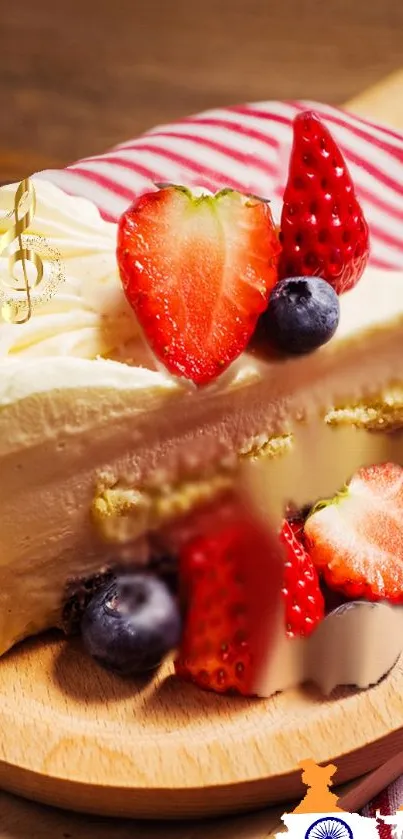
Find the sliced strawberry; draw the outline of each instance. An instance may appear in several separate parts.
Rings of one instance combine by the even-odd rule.
[[[311,559],[302,541],[303,531],[303,521],[285,521],[281,533],[281,539],[286,549],[286,560],[284,568],[283,594],[285,605],[286,633],[291,638],[298,636],[309,636],[324,617],[325,608],[323,595],[320,589],[318,575]]]
[[[371,600],[385,599],[394,602],[403,602],[403,468],[389,463],[359,470],[352,479],[346,489],[332,501],[312,513],[305,523],[305,536],[309,553],[316,567],[321,570],[328,585],[351,598],[364,597]]]
[[[234,691],[246,695],[257,694],[260,676],[271,654],[275,629],[278,623],[281,594],[282,567],[280,562],[273,561],[273,554],[265,536],[254,523],[238,520],[217,531],[194,540],[183,549],[180,558],[180,577],[184,581],[187,609],[181,647],[175,667],[178,675],[203,687],[220,692]]]
[[[156,356],[172,374],[186,377],[201,386],[211,382],[245,349],[255,329],[259,315],[266,309],[270,292],[277,279],[277,265],[280,246],[269,206],[265,201],[226,189],[213,196],[195,197],[184,187],[167,187],[142,196],[124,213],[119,222],[117,255],[122,283],[127,297]]]
[[[291,155],[288,180],[285,191],[281,222],[281,235],[283,250],[280,262],[280,277],[309,276],[319,276],[328,281],[339,295],[351,288],[358,282],[367,264],[369,253],[369,235],[367,223],[355,194],[352,180],[341,152],[328,130],[315,113],[307,111],[298,115],[294,122],[294,141]]]

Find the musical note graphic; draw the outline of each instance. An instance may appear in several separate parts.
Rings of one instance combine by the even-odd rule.
[[[18,318],[18,313],[21,301],[13,299],[5,302],[1,305],[0,312],[3,319],[16,324],[26,323],[32,316],[32,300],[31,291],[40,284],[43,278],[44,269],[42,260],[38,253],[31,248],[25,247],[21,236],[28,228],[34,218],[36,210],[36,195],[33,183],[26,177],[18,186],[14,200],[14,209],[11,215],[15,217],[14,224],[11,220],[9,229],[0,236],[0,257],[4,254],[14,242],[18,242],[18,249],[9,253],[9,279],[1,278],[1,283],[15,292],[19,295],[25,295],[25,302],[26,314]],[[15,266],[21,262],[23,274],[23,284],[22,286],[14,274]],[[29,279],[27,271],[27,263],[32,264],[37,272],[33,281]],[[20,216],[21,206],[25,206],[25,212]]]

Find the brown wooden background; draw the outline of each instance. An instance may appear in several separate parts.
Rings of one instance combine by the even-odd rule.
[[[96,153],[157,123],[213,106],[254,99],[303,97],[341,103],[403,64],[403,0],[0,0],[0,180],[11,179],[49,165],[63,165],[83,155]]]

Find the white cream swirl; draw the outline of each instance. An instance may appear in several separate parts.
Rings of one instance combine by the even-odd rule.
[[[19,356],[74,356],[90,359],[101,357],[119,356],[122,347],[133,341],[136,347],[139,337],[139,329],[134,315],[125,298],[119,278],[116,256],[117,225],[103,220],[95,206],[86,199],[69,196],[51,183],[32,177],[36,195],[36,212],[28,234],[43,236],[53,249],[60,254],[64,278],[56,293],[46,302],[34,308],[32,316],[26,324],[10,324],[0,320],[0,359]],[[11,207],[17,184],[1,188],[2,202]],[[5,231],[4,214],[0,212],[0,234]],[[50,266],[45,258],[44,270],[49,272]]]
[[[60,387],[83,383],[81,374],[88,364],[88,374],[94,385],[109,377],[113,361],[115,375],[121,374],[129,377],[134,386],[155,387],[164,390],[186,390],[185,381],[172,377],[154,357],[141,331],[134,314],[125,297],[120,280],[116,255],[117,225],[103,220],[96,207],[87,199],[70,196],[51,183],[33,176],[36,195],[36,213],[28,233],[45,237],[50,246],[60,254],[65,279],[50,300],[34,308],[31,319],[25,324],[10,324],[0,319],[0,362],[3,384],[7,376],[19,375],[19,362],[40,358],[47,361],[48,378],[54,382],[56,377]],[[320,355],[331,356],[349,343],[360,341],[365,335],[390,328],[403,317],[403,276],[401,272],[377,271],[370,268],[357,286],[340,298],[340,322],[335,337],[308,360],[311,367]],[[245,351],[206,392],[225,391],[259,380],[272,368],[274,374],[278,364]],[[0,236],[6,229],[2,208],[12,206],[17,184],[0,188]],[[33,391],[39,386],[37,381],[25,379],[25,387]],[[70,359],[68,370],[60,361]],[[293,363],[292,359],[283,363],[284,369]],[[2,403],[2,383],[0,379],[0,407]],[[124,364],[127,371],[118,370]]]

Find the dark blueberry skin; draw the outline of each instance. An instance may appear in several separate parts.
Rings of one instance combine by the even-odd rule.
[[[289,354],[303,354],[314,350],[329,341],[336,331],[339,322],[340,310],[338,296],[332,287],[323,279],[316,277],[296,277],[281,280],[274,288],[271,294],[268,307],[263,317],[264,325],[268,336],[278,348]]]
[[[83,615],[81,626],[83,644],[91,656],[107,668],[124,675],[140,674],[157,668],[167,653],[178,645],[181,632],[181,618],[177,602],[165,583],[154,575],[146,573],[132,573],[113,578],[93,596]]]

